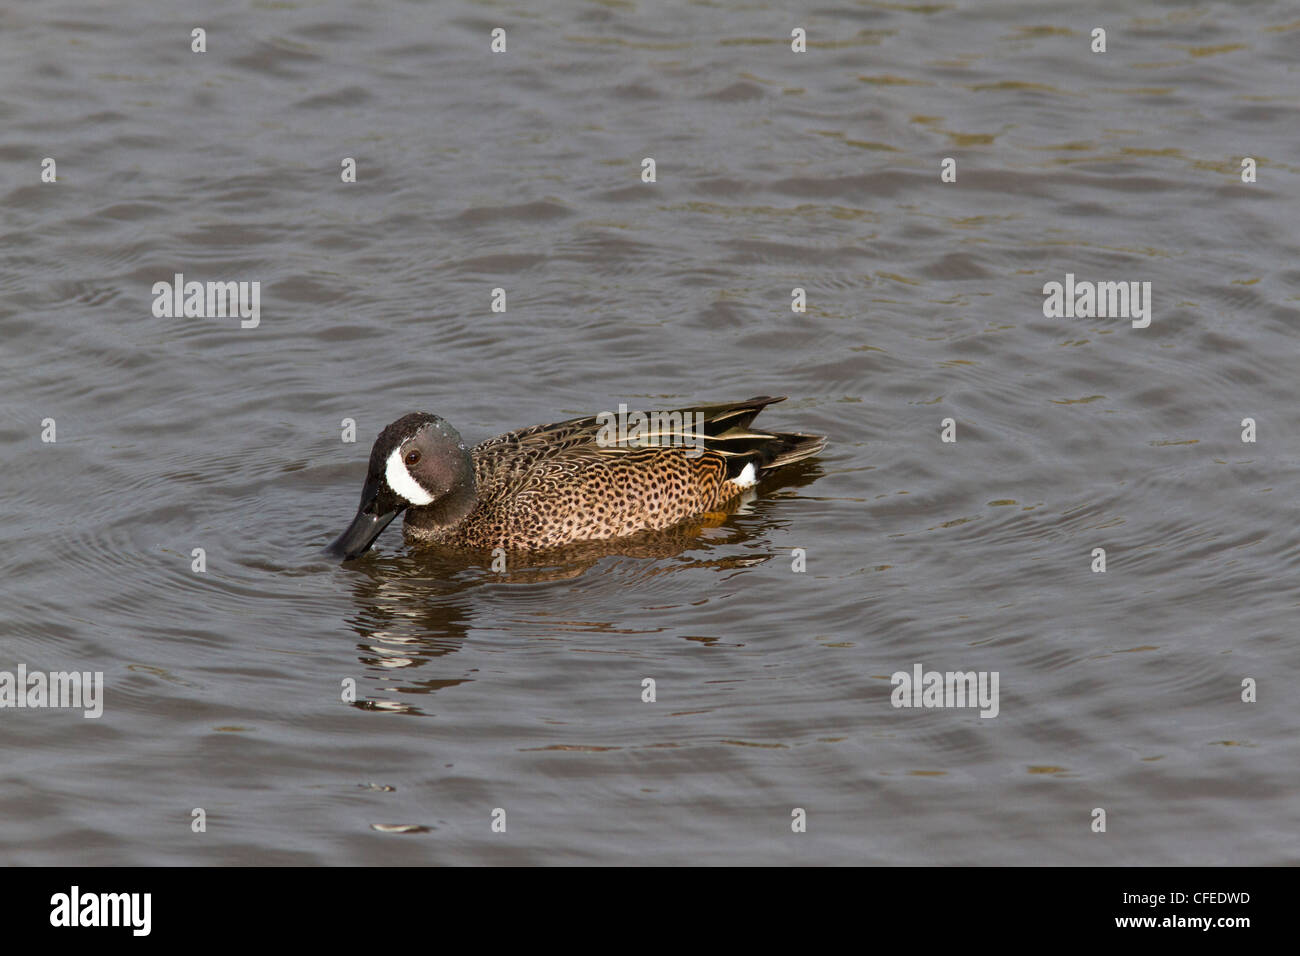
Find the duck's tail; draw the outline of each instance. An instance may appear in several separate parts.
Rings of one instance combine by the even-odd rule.
[[[760,396],[741,402],[701,408],[705,415],[706,448],[727,458],[729,478],[743,484],[756,481],[765,474],[815,455],[825,447],[827,440],[825,436],[803,433],[767,432],[751,427],[753,421],[765,406],[785,400],[785,396],[774,397]]]

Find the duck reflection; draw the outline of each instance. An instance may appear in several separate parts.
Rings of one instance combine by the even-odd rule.
[[[757,565],[776,557],[771,548],[760,547],[769,531],[782,524],[770,515],[793,490],[814,482],[823,473],[816,461],[794,466],[730,503],[726,510],[705,514],[672,527],[616,539],[576,543],[543,552],[490,552],[417,549],[395,554],[375,554],[348,567],[355,611],[346,622],[360,638],[357,648],[368,685],[353,705],[364,710],[425,716],[420,700],[437,691],[475,681],[476,668],[456,670],[454,659],[487,609],[482,606],[486,587],[497,601],[491,616],[498,617],[501,586],[546,584],[571,581],[590,573],[622,573],[625,584],[628,561],[636,563],[635,576],[643,578],[690,569],[734,570]],[[616,622],[571,621],[570,628],[591,632],[622,633]],[[566,622],[548,617],[547,629],[564,628]],[[537,601],[537,589],[528,587],[529,601]]]

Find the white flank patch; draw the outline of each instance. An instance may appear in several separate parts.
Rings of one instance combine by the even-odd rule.
[[[742,489],[746,489],[754,486],[757,482],[756,471],[752,462],[747,464],[741,472],[733,481],[735,485]]]
[[[403,461],[401,447],[392,452],[387,461],[385,475],[388,485],[393,491],[413,505],[420,506],[432,503],[434,499],[420,484],[411,477]]]

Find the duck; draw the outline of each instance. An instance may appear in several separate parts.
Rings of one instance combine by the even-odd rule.
[[[724,507],[772,472],[820,453],[827,441],[825,435],[755,430],[751,423],[765,407],[785,400],[785,396],[759,398],[651,412],[610,412],[507,432],[469,448],[447,420],[427,412],[408,413],[381,430],[372,448],[359,506],[351,524],[325,551],[345,563],[363,555],[395,518],[404,513],[404,538],[413,546],[475,551],[544,551],[578,542],[610,539],[663,529]]]

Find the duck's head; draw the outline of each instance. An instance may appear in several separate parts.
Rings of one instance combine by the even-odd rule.
[[[472,460],[458,432],[439,416],[418,412],[405,415],[382,430],[373,446],[358,511],[347,530],[327,548],[329,554],[346,561],[363,554],[391,521],[408,508],[434,505],[473,496],[473,473]]]

